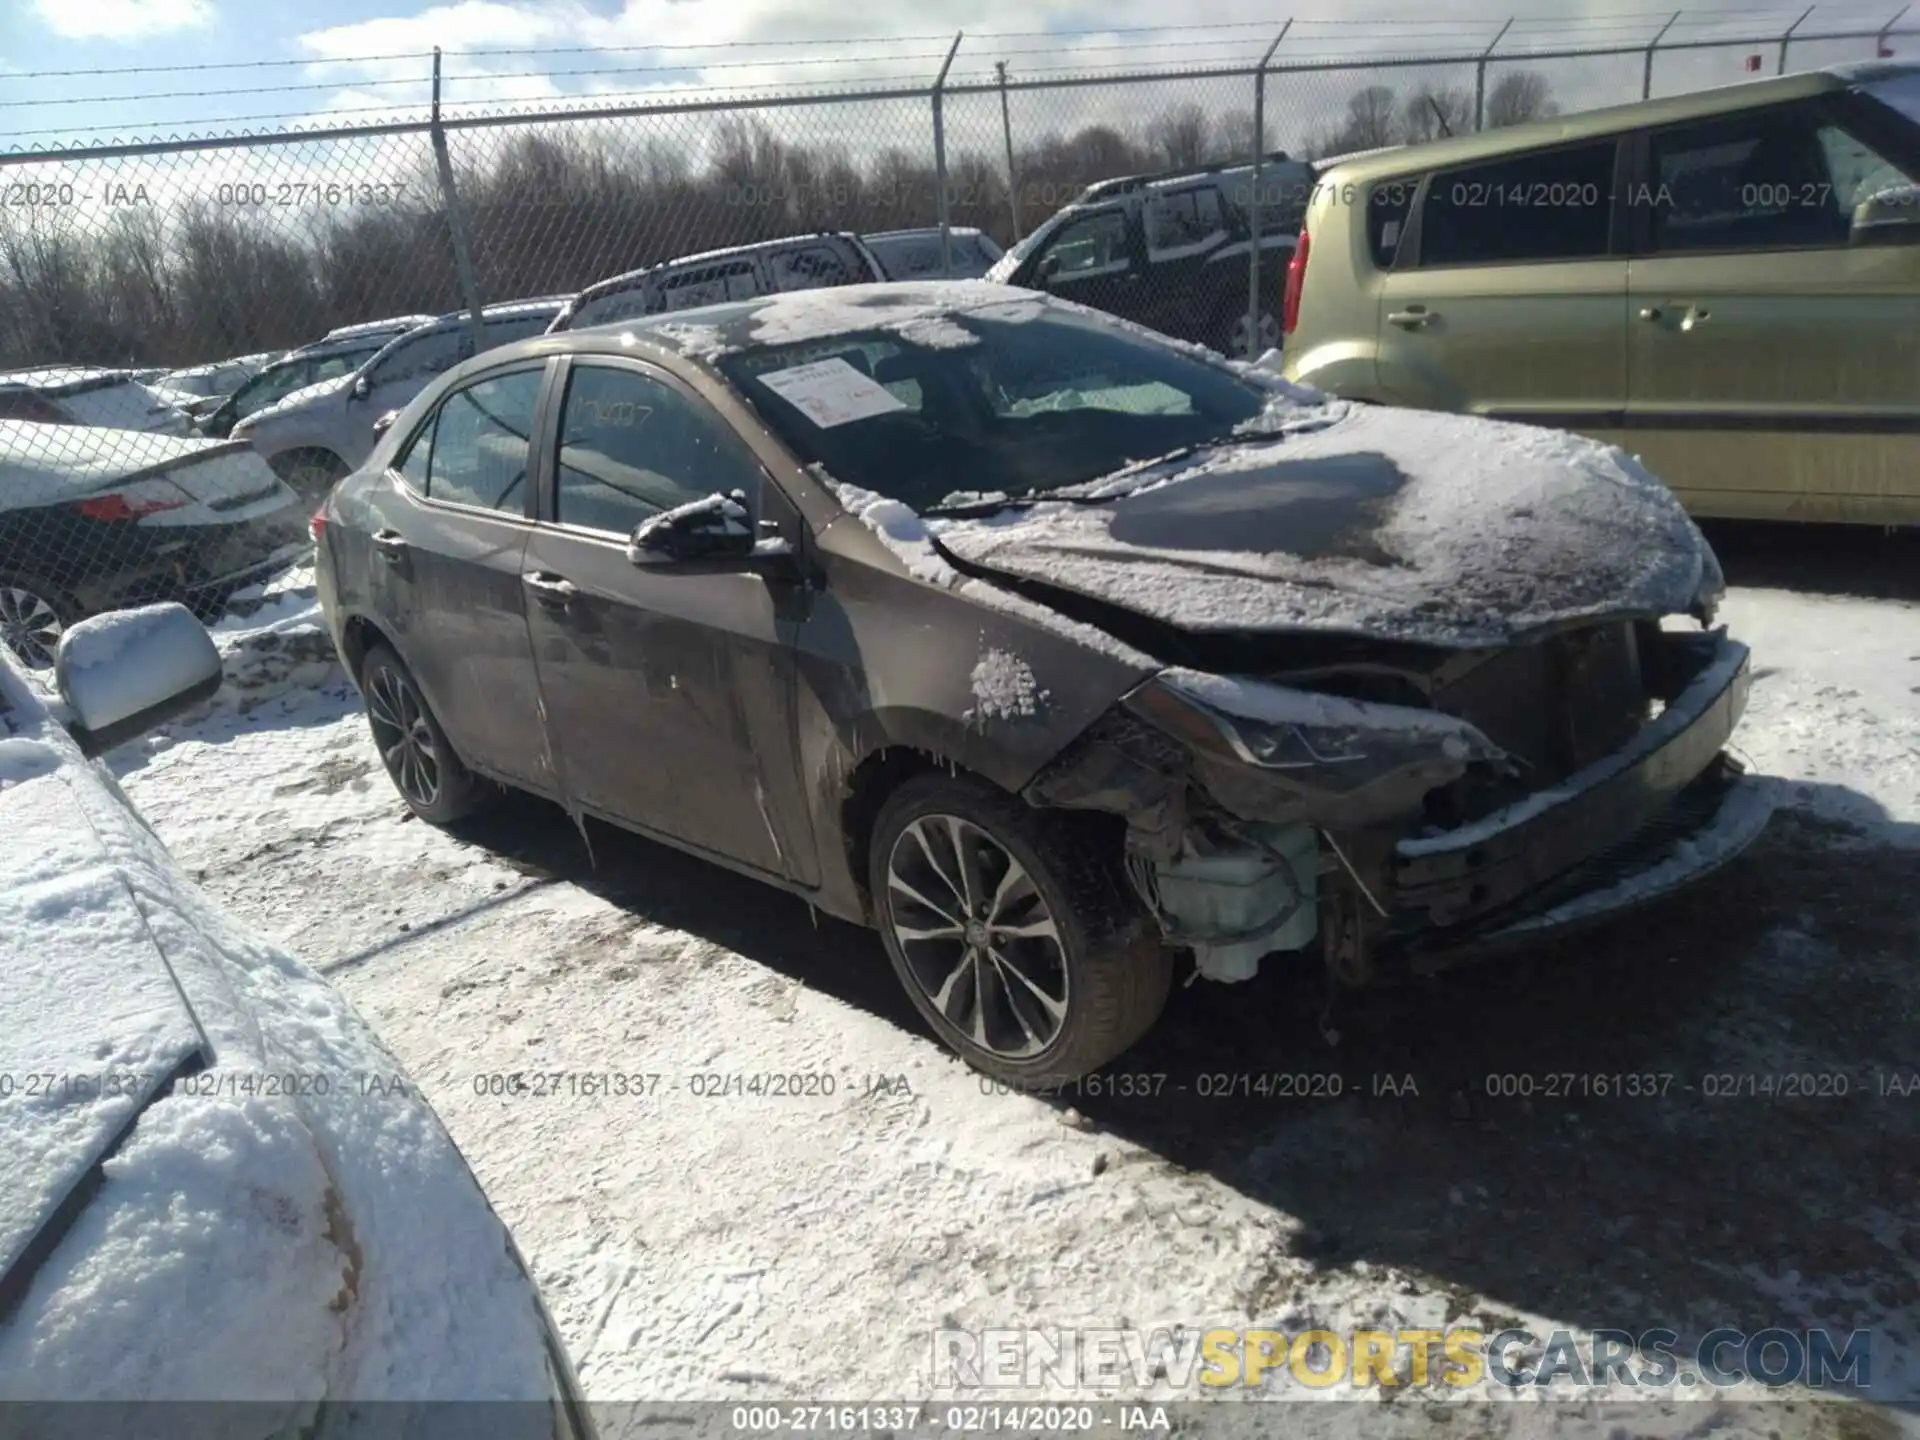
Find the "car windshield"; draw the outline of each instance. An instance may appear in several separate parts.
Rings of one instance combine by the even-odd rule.
[[[1863,86],[1865,93],[1898,112],[1912,124],[1920,125],[1920,70],[1915,70]]]
[[[1019,303],[943,316],[903,327],[850,334],[823,341],[747,350],[720,361],[727,376],[805,462],[821,464],[832,477],[927,511],[981,496],[1031,497],[1066,491],[1138,462],[1227,439],[1263,412],[1266,392],[1225,369],[1093,316]]]

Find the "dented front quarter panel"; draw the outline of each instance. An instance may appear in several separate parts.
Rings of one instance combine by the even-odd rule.
[[[815,901],[831,913],[855,920],[864,916],[863,876],[854,874],[842,818],[861,763],[899,747],[974,773],[1015,794],[1156,666],[1116,645],[1104,650],[1013,606],[1001,606],[981,583],[952,576],[952,585],[914,573],[858,518],[844,514],[819,531],[813,553],[821,573],[797,636],[797,719],[800,753],[821,864],[821,885]]]

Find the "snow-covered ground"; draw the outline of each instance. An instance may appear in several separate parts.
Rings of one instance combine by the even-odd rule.
[[[126,789],[182,862],[229,911],[315,963],[346,991],[427,1091],[529,1258],[593,1398],[877,1399],[930,1393],[933,1331],[1009,1327],[1407,1326],[1556,1329],[1873,1328],[1873,1388],[1886,1400],[1920,1401],[1920,976],[1920,698],[1920,607],[1908,600],[1744,586],[1735,562],[1727,621],[1754,649],[1758,676],[1739,749],[1779,785],[1783,810],[1747,857],[1699,890],[1551,954],[1503,960],[1335,1013],[1338,1044],[1323,1039],[1314,977],[1271,968],[1250,984],[1179,989],[1161,1025],[1093,1092],[1047,1100],[997,1093],[924,1034],[874,939],[755,883],[599,827],[588,845],[556,809],[517,800],[449,835],[410,819],[386,779],[298,574],[246,600],[218,632],[231,682],[209,713],[117,756]],[[1912,1420],[1825,1401],[1747,1406],[1705,1389],[1594,1403],[1583,1417],[1601,1434],[1881,1434]],[[1338,1098],[1280,1098],[1239,1080],[1277,1072],[1340,1076]],[[1403,1433],[1446,1433],[1443,1394],[1371,1409]],[[1661,1094],[1595,1094],[1591,1076],[1665,1076]],[[1817,1098],[1783,1097],[1763,1082],[1782,1073],[1824,1077]],[[1510,1433],[1532,1407],[1495,1406],[1470,1433]]]

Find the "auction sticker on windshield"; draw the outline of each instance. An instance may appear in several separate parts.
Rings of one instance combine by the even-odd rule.
[[[876,382],[842,359],[836,357],[763,374],[758,377],[766,386],[798,408],[820,428],[830,428],[877,415],[907,410],[907,406]]]

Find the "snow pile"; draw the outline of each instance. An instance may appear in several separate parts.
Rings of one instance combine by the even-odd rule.
[[[971,692],[975,703],[962,717],[969,722],[994,719],[1011,720],[1035,716],[1049,697],[1049,692],[1040,688],[1031,667],[1019,656],[1005,650],[988,648],[971,671]]]

